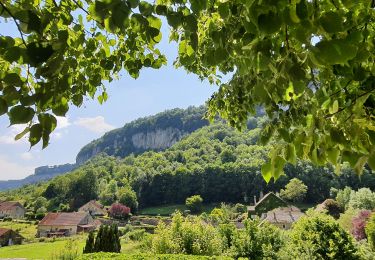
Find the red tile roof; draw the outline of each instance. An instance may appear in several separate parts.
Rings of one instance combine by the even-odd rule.
[[[2,210],[3,211],[12,209],[14,207],[21,207],[23,208],[22,204],[18,203],[20,202],[14,201],[3,201],[5,202],[0,202],[0,210]]]
[[[8,232],[12,230],[10,229],[4,228],[0,228],[0,237],[7,233]]]
[[[71,226],[75,226],[80,224],[81,222],[88,214],[87,212],[69,212],[71,213],[65,212],[62,212],[58,213],[48,213],[39,223],[39,225],[52,225]]]

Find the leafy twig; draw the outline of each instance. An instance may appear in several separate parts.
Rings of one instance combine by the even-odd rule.
[[[0,3],[1,7],[2,5],[3,10],[4,10],[11,16],[15,23],[20,34],[22,40],[25,46],[27,46],[25,39],[24,39],[22,31],[20,26],[18,22],[17,21],[17,20],[6,6],[1,2]]]

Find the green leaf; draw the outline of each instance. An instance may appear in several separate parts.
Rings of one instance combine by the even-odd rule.
[[[147,16],[151,15],[153,12],[153,6],[149,3],[145,1],[141,1],[139,4],[139,10],[142,15]]]
[[[268,34],[272,34],[280,30],[280,29],[282,25],[282,20],[279,15],[273,12],[270,12],[266,14],[261,14],[258,18],[258,27],[261,32]]]
[[[340,150],[336,148],[329,148],[331,149],[327,149],[326,151],[329,162],[333,164],[334,165],[336,165],[337,164],[340,153]]]
[[[51,132],[55,129],[57,125],[57,121],[55,117],[53,115],[46,113],[44,114],[39,114],[38,117],[39,122],[43,129],[43,131],[50,132]]]
[[[269,182],[273,175],[272,172],[272,167],[271,162],[269,162],[264,164],[263,164],[261,168],[261,171],[263,178],[266,182],[266,183],[270,183]]]
[[[363,172],[364,167],[367,162],[368,158],[367,156],[363,156],[359,158],[354,167],[354,169],[358,175],[361,175]]]
[[[41,139],[43,131],[43,129],[41,125],[39,124],[34,124],[30,129],[29,142],[31,146],[31,147],[38,143]]]
[[[8,106],[6,101],[1,97],[0,98],[0,116],[8,112]]]
[[[291,143],[287,145],[286,156],[286,160],[294,165],[296,165],[297,159],[296,150],[294,144],[291,144]]]
[[[352,44],[348,41],[341,39],[336,39],[334,40],[325,40],[321,41],[316,44],[315,48],[312,49],[312,54],[314,55],[314,59],[320,64],[318,65],[324,65],[345,64],[356,56],[358,48],[356,45]]]
[[[218,12],[223,19],[225,19],[230,15],[230,11],[229,2],[227,2],[219,4],[218,8]]]
[[[55,102],[55,104],[52,109],[53,113],[58,116],[65,116],[65,115],[69,109],[69,107],[67,99],[64,97],[63,96],[60,100]]]
[[[368,159],[368,164],[374,172],[375,170],[375,151],[371,153]]]
[[[330,113],[333,114],[337,113],[339,109],[339,107],[338,100],[335,100],[332,105],[330,109]]]
[[[14,86],[21,86],[23,82],[22,81],[19,75],[15,73],[10,73],[6,74],[6,75],[3,80],[7,85]]]
[[[341,16],[336,12],[329,11],[329,12],[324,13],[320,19],[320,23],[324,30],[329,33],[335,33],[340,32],[344,30],[343,25],[342,16]]]
[[[29,126],[28,128],[27,126],[23,131],[15,136],[15,139],[16,141],[20,139],[27,134],[30,130]]]
[[[11,125],[16,124],[24,124],[30,122],[33,118],[35,114],[35,112],[32,108],[28,107],[25,107],[21,105],[17,105],[19,106],[12,107],[8,113]]]
[[[131,8],[135,8],[138,7],[140,1],[138,0],[128,0],[126,1],[130,4]]]

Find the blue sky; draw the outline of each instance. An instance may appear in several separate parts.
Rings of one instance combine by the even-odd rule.
[[[10,126],[7,116],[0,116],[0,180],[19,179],[32,174],[35,167],[46,165],[55,165],[74,162],[76,154],[84,145],[101,136],[107,131],[119,127],[137,118],[150,115],[176,107],[185,108],[191,105],[201,105],[208,99],[217,88],[206,82],[201,82],[194,74],[188,74],[182,69],[175,69],[172,64],[177,54],[177,46],[173,43],[168,43],[167,29],[163,27],[163,39],[159,46],[168,59],[168,65],[158,70],[146,69],[141,71],[140,77],[135,81],[123,71],[120,80],[107,84],[107,88],[109,96],[107,102],[101,105],[95,100],[86,100],[81,108],[71,107],[66,118],[58,118],[57,130],[52,134],[50,145],[44,150],[38,145],[30,149],[26,139],[14,141],[14,136],[24,129],[19,126]],[[0,33],[4,35],[15,35],[16,31],[9,23],[5,24],[0,23]]]

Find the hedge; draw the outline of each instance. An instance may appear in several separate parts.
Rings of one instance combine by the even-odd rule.
[[[233,260],[233,258],[221,256],[203,256],[187,255],[183,255],[157,254],[153,255],[149,254],[126,254],[108,253],[104,253],[100,252],[102,253],[85,254],[81,256],[78,260],[104,260],[108,259],[115,260]]]

